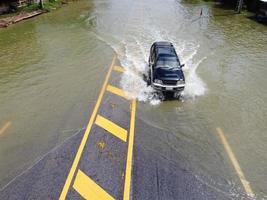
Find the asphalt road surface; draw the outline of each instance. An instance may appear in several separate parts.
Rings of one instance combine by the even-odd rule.
[[[0,199],[119,199],[167,199],[267,199],[267,145],[266,131],[267,127],[266,58],[266,26],[255,22],[246,11],[238,15],[213,2],[161,0],[78,0],[70,3],[55,11],[16,24],[0,31]],[[171,41],[174,45],[184,68],[186,86],[181,100],[170,99],[162,102],[143,79],[143,74],[147,73],[147,62],[151,43],[162,40]]]
[[[107,75],[94,108],[87,127],[85,130],[80,130],[56,148],[52,150],[30,168],[10,182],[1,192],[0,199],[95,199],[230,199],[233,197],[225,190],[216,188],[197,177],[192,172],[184,167],[184,158],[177,153],[173,153],[172,147],[165,148],[164,152],[157,148],[153,150],[149,148],[152,139],[155,144],[159,143],[161,135],[168,134],[160,129],[151,126],[150,129],[146,128],[147,124],[137,117],[135,122],[136,104],[136,100],[128,98],[126,94],[119,88],[120,77],[124,70],[119,64],[115,56],[108,70]]]

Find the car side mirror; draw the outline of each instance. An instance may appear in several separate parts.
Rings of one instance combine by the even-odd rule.
[[[182,68],[186,65],[184,64],[180,65],[180,67]]]

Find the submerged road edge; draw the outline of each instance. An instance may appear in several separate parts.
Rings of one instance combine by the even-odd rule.
[[[220,127],[217,127],[216,130],[218,135],[221,140],[222,143],[229,158],[240,180],[246,192],[249,197],[255,197],[255,195],[251,187],[249,182],[245,177],[245,176],[240,166],[240,165],[237,160],[235,155],[232,150],[225,136],[225,135]]]

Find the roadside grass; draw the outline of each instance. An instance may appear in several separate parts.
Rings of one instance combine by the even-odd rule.
[[[30,12],[40,9],[40,5],[36,3],[32,4],[31,4],[21,8],[22,9],[18,9],[19,12]]]
[[[49,11],[54,10],[61,7],[62,5],[67,3],[66,1],[60,0],[48,0],[50,1],[45,1],[43,5],[43,9]]]
[[[12,12],[14,13],[10,13],[2,14],[0,15],[0,19],[1,19],[14,16],[18,15],[18,12]]]
[[[13,12],[2,14],[0,15],[0,19],[10,17],[15,16],[21,13],[27,12],[32,12],[38,10],[44,10],[49,12],[50,11],[55,10],[59,8],[64,4],[67,4],[67,1],[65,0],[48,0],[43,3],[43,7],[42,9],[39,3],[35,3],[27,5],[23,7],[18,8],[15,12]]]

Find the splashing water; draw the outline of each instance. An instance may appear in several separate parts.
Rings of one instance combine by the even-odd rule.
[[[206,85],[197,74],[196,71],[197,67],[208,57],[204,57],[194,64],[192,61],[192,59],[190,59],[187,63],[188,66],[191,66],[187,69],[186,70],[188,71],[186,75],[186,84],[185,89],[182,94],[182,96],[186,99],[195,98],[195,97],[204,95],[207,89],[206,90]]]
[[[151,45],[156,41],[169,41],[173,43],[180,58],[181,62],[186,64],[184,70],[186,81],[185,91],[181,94],[185,99],[194,98],[205,94],[206,88],[205,84],[196,73],[197,68],[205,58],[198,61],[193,61],[196,55],[200,46],[197,42],[191,39],[181,39],[177,37],[178,30],[173,32],[168,32],[164,29],[159,28],[153,24],[153,18],[144,15],[150,15],[154,14],[152,9],[146,12],[143,12],[139,15],[134,14],[133,18],[129,12],[128,17],[120,16],[120,12],[115,14],[121,23],[117,23],[110,27],[106,25],[110,19],[108,13],[101,13],[101,7],[98,8],[100,14],[97,18],[96,34],[98,38],[105,42],[112,47],[117,54],[117,56],[125,70],[120,83],[123,90],[131,97],[136,98],[140,101],[148,102],[153,105],[156,105],[160,103],[160,99],[155,92],[152,87],[147,85],[143,78],[144,73],[146,76],[148,69],[148,58]],[[140,2],[136,4],[135,10],[141,10],[147,7],[146,2]],[[121,28],[122,23],[124,27],[123,31],[118,32],[117,30]]]

